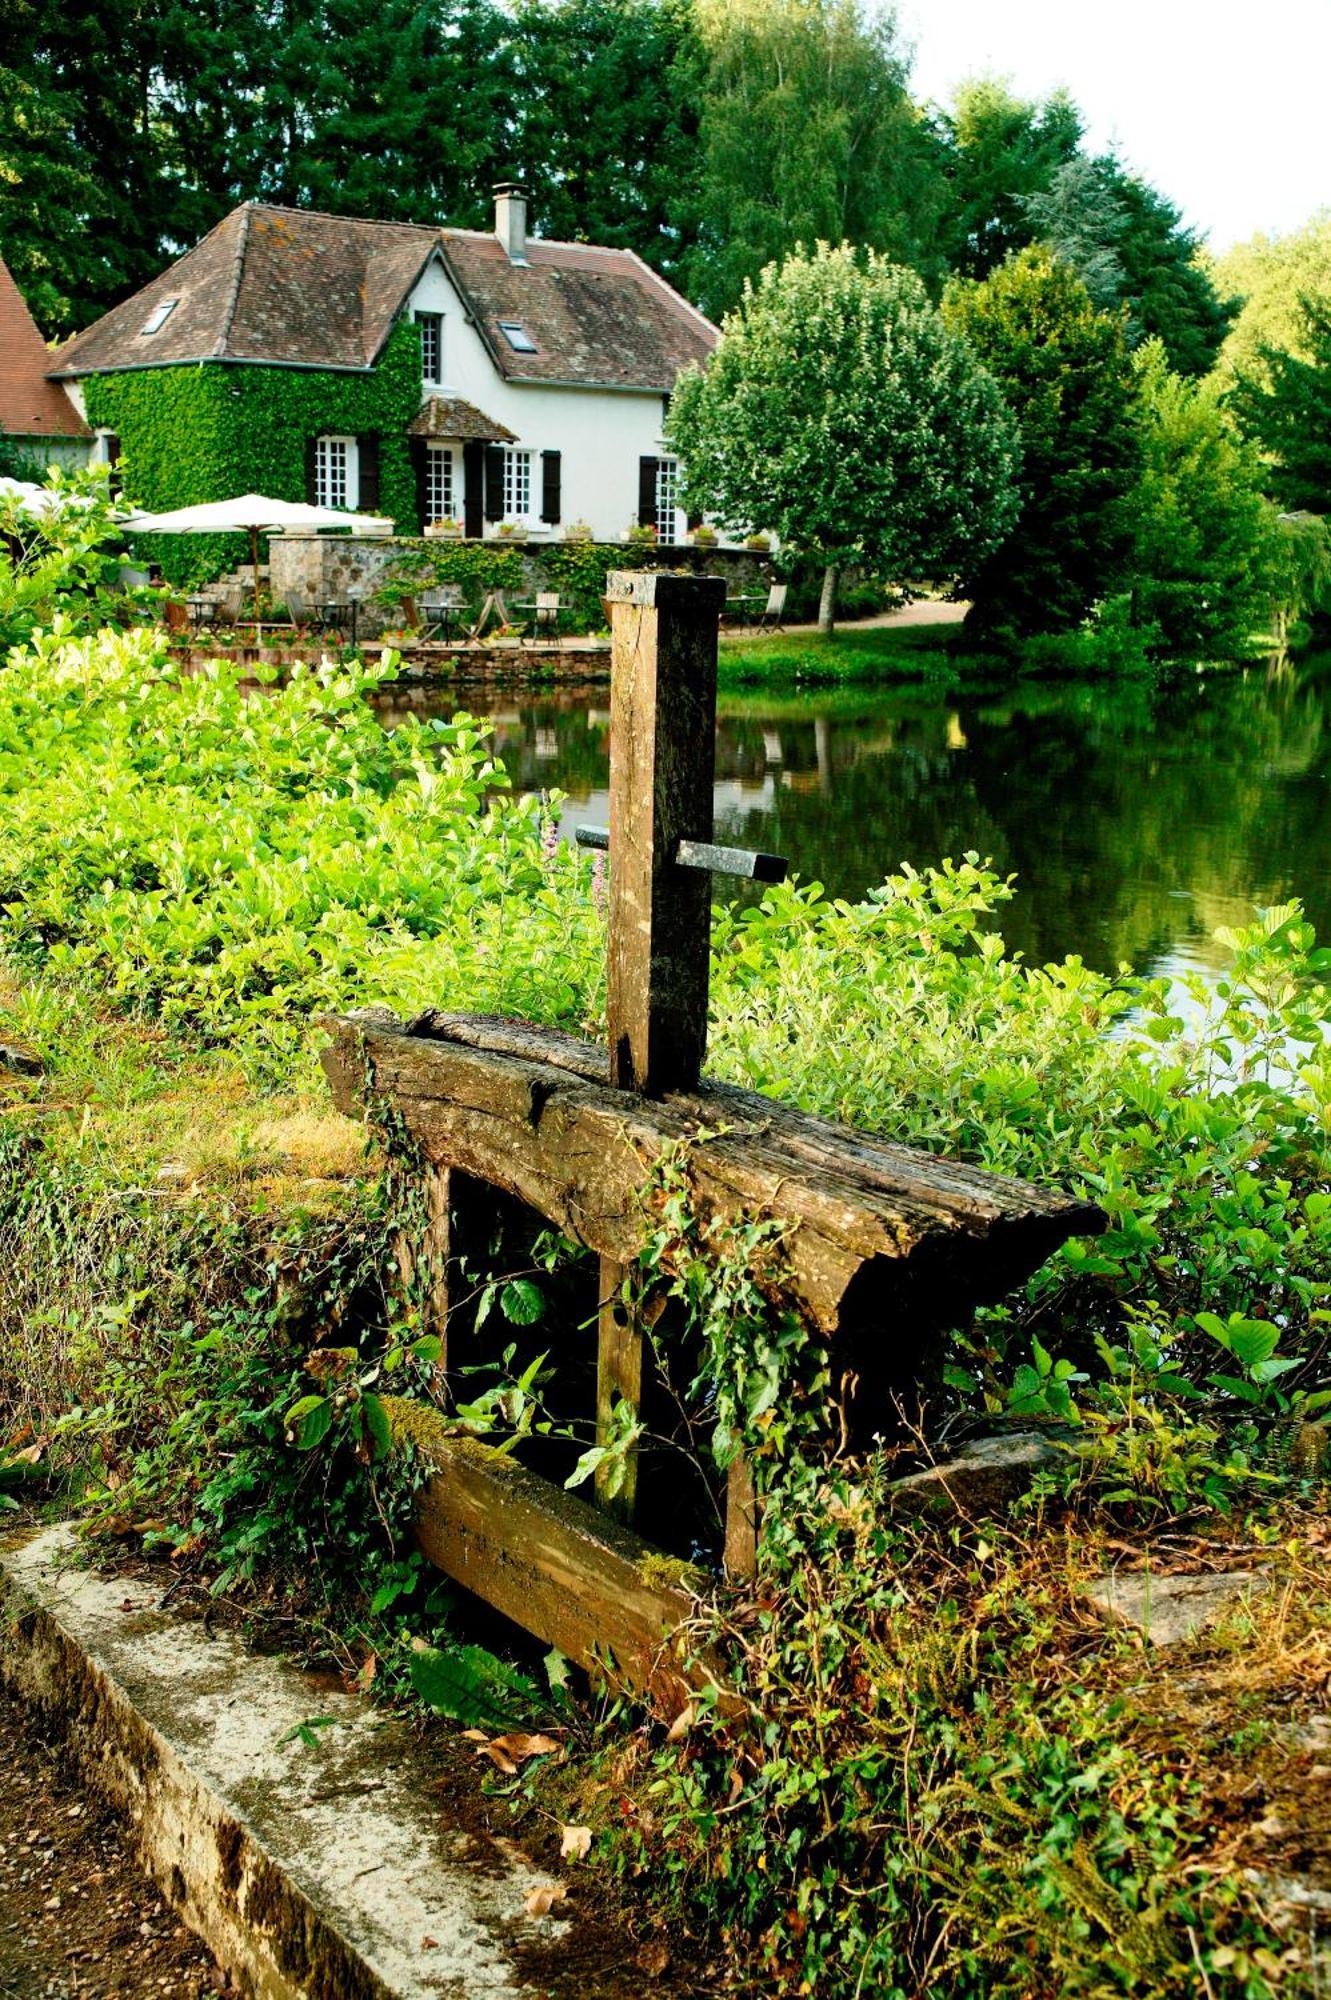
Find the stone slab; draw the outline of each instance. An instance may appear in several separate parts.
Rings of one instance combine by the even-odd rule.
[[[889,1490],[892,1510],[910,1513],[955,1513],[971,1515],[999,1512],[1030,1486],[1035,1476],[1067,1458],[1040,1432],[1019,1432],[974,1440],[955,1455],[893,1482]]]
[[[1262,1572],[1249,1570],[1188,1575],[1155,1575],[1148,1573],[1114,1573],[1083,1587],[1084,1598],[1107,1616],[1140,1630],[1154,1646],[1168,1646],[1189,1640],[1210,1626],[1240,1610],[1271,1588],[1271,1578]]]
[[[271,2000],[440,2000],[526,2000],[526,1996],[595,1994],[595,1983],[565,1984],[556,1967],[578,1919],[528,1917],[524,1900],[552,1879],[510,1843],[478,1838],[450,1820],[447,1795],[426,1785],[408,1728],[281,1660],[253,1655],[237,1638],[162,1606],[157,1586],[77,1569],[78,1545],[71,1529],[56,1525],[0,1551],[0,1677],[65,1740],[87,1782],[119,1811],[138,1859],[179,1914],[205,1941],[241,1992]],[[329,1718],[309,1745],[290,1732],[313,1717]]]

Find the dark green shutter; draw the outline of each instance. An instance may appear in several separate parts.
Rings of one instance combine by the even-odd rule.
[[[485,519],[496,523],[504,518],[504,450],[500,446],[486,445],[484,456],[485,478]]]
[[[361,511],[377,512],[380,504],[380,438],[378,432],[358,435],[358,506]]]
[[[655,528],[657,521],[657,488],[659,461],[656,456],[641,456],[639,464],[638,516],[639,526]]]
[[[467,538],[482,539],[485,517],[484,500],[485,446],[477,441],[468,441],[463,447],[464,489],[464,529]]]
[[[427,481],[428,447],[425,439],[418,436],[408,437],[408,443],[414,479],[416,512],[419,526],[423,530],[429,519]]]
[[[542,501],[541,520],[548,524],[558,524],[561,519],[561,453],[557,451],[542,451]]]

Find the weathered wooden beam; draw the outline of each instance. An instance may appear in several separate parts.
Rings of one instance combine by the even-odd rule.
[[[639,1313],[624,1300],[624,1289],[631,1267],[603,1255],[599,1265],[597,1393],[597,1440],[603,1445],[611,1435],[613,1414],[617,1402],[627,1403],[636,1418],[640,1411],[643,1391],[645,1336]],[[618,1491],[610,1493],[610,1473],[606,1466],[599,1467],[593,1479],[598,1506],[628,1524],[635,1516],[637,1492],[637,1451],[629,1451]]]
[[[760,1518],[760,1507],[750,1462],[745,1454],[739,1453],[730,1461],[727,1476],[724,1547],[724,1565],[727,1576],[734,1580],[744,1580],[755,1572]]]
[[[410,1440],[429,1473],[417,1502],[416,1540],[427,1559],[477,1596],[583,1667],[603,1670],[611,1681],[647,1695],[666,1715],[676,1714],[692,1691],[716,1678],[705,1662],[690,1662],[699,1597],[708,1580],[683,1563],[666,1558],[625,1527],[476,1438],[453,1432],[437,1412],[404,1399],[386,1399],[395,1436]]]
[[[653,1167],[673,1152],[684,1157],[700,1217],[773,1218],[787,1225],[778,1264],[759,1274],[824,1333],[868,1339],[879,1372],[899,1375],[915,1363],[931,1330],[977,1303],[993,1301],[1022,1281],[1066,1239],[1105,1228],[1104,1212],[1088,1202],[867,1136],[732,1087],[710,1084],[654,1102],[609,1088],[603,1052],[551,1031],[458,1014],[422,1016],[411,1032],[381,1015],[331,1022],[332,1044],[323,1057],[339,1108],[355,1116],[369,1095],[394,1107],[428,1159],[506,1189],[576,1240],[623,1264],[637,1256],[649,1225],[648,1204]]]
[[[621,1089],[655,1095],[697,1082],[705,1050],[710,952],[710,884],[706,874],[676,864],[679,841],[711,842],[713,830],[713,780],[718,626],[725,595],[724,579],[612,571],[607,582],[612,658],[611,713],[609,940],[607,1002],[612,1083]]]

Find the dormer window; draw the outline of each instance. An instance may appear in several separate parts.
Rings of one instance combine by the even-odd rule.
[[[520,353],[537,353],[537,345],[521,322],[502,321],[497,322],[511,349]]]
[[[142,336],[149,336],[158,332],[166,322],[179,302],[175,297],[160,302],[154,308],[140,330]]]

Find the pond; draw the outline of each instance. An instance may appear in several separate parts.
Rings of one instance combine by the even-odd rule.
[[[856,899],[904,860],[921,867],[972,848],[1018,878],[1018,899],[1002,916],[1008,943],[1038,963],[1074,952],[1104,971],[1125,960],[1138,970],[1170,975],[1218,966],[1215,927],[1245,922],[1254,906],[1300,896],[1320,934],[1331,938],[1331,661],[1331,654],[1276,673],[1261,667],[1187,677],[1166,685],[1027,680],[999,688],[767,686],[721,693],[716,752],[717,838],[783,853],[801,878],[821,880],[832,894]],[[517,788],[567,792],[562,826],[607,821],[608,688],[521,693],[472,685],[429,700],[438,713],[464,706],[493,723],[496,746]]]

